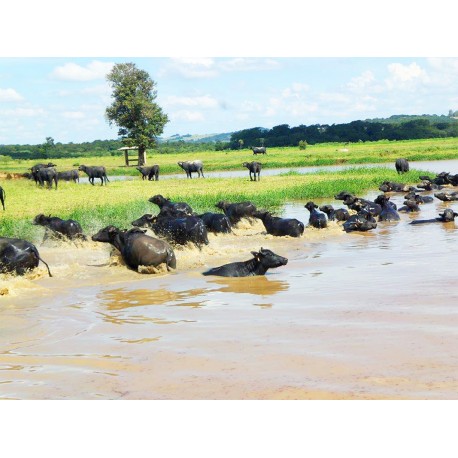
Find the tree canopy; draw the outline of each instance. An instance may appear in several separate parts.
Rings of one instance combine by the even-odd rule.
[[[155,101],[157,94],[155,88],[156,84],[145,70],[138,69],[134,63],[121,63],[115,65],[106,77],[113,90],[112,95],[113,102],[106,110],[106,117],[110,125],[115,124],[119,127],[118,133],[124,145],[130,147],[134,146],[138,147],[139,165],[143,165],[145,158],[144,153],[146,149],[156,146],[156,138],[163,133],[164,126],[170,120]]]

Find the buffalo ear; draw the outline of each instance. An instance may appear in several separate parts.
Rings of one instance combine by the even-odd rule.
[[[260,253],[253,251],[251,251],[251,253],[256,259],[260,259],[259,258]]]

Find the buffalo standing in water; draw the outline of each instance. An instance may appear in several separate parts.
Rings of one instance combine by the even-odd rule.
[[[12,273],[14,272],[19,275],[24,275],[26,271],[31,270],[37,267],[40,260],[47,268],[49,276],[52,277],[48,264],[41,258],[37,249],[32,243],[22,239],[0,237],[0,272],[8,273]]]
[[[80,239],[81,240],[87,240],[86,236],[83,233],[80,223],[72,219],[66,220],[56,217],[47,216],[40,214],[34,218],[33,223],[35,225],[40,225],[51,231],[55,235],[59,238],[67,238],[70,240]],[[45,240],[47,237],[45,234]]]
[[[305,205],[303,206],[308,209],[310,213],[309,222],[309,223],[312,227],[319,228],[326,228],[327,226],[327,219],[325,214],[321,213],[316,210],[319,207],[315,203],[310,201]]]
[[[270,250],[261,248],[260,252],[250,252],[255,258],[242,262],[234,262],[218,267],[213,268],[203,273],[206,276],[210,275],[228,277],[242,277],[263,275],[271,268],[275,268],[286,265],[288,261],[288,259],[274,253]]]
[[[172,248],[168,243],[146,235],[143,230],[136,228],[127,231],[119,229],[113,226],[107,226],[99,231],[99,232],[91,237],[93,241],[105,243],[109,243],[119,250],[124,261],[130,269],[137,271],[139,266],[151,266],[156,267],[165,262],[168,271],[176,268],[176,260],[174,252]]]
[[[409,170],[409,164],[407,159],[403,158],[397,158],[395,162],[395,167],[398,174],[400,174],[407,173]]]
[[[263,223],[267,233],[276,236],[283,236],[300,237],[303,233],[305,228],[303,223],[297,219],[291,218],[283,218],[272,216],[271,212],[263,211],[265,212],[258,211],[253,214],[254,218],[259,218]]]

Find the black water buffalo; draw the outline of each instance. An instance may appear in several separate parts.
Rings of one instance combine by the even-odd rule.
[[[349,197],[356,197],[354,194],[348,191],[342,191],[340,192],[333,197],[337,200],[345,200]]]
[[[22,239],[12,238],[0,237],[0,272],[7,273],[12,273],[14,272],[19,275],[24,275],[29,270],[36,268],[41,260],[47,268],[49,276],[52,277],[48,264],[41,258],[37,249],[33,244]]]
[[[251,147],[252,152],[253,150],[253,155],[262,154],[266,154],[266,147]]]
[[[155,204],[159,207],[161,211],[167,209],[170,211],[176,211],[183,212],[189,215],[193,215],[193,211],[189,204],[182,202],[173,202],[159,194],[155,195],[148,199],[148,201]],[[163,215],[166,216],[174,216],[173,214]]]
[[[317,205],[313,202],[309,201],[306,205],[303,206],[310,212],[309,223],[312,227],[319,228],[326,228],[327,226],[327,219],[325,214],[317,211],[318,205]]]
[[[338,209],[334,209],[332,205],[324,205],[319,207],[319,210],[323,212],[327,215],[329,221],[346,221],[350,216],[349,212],[345,209],[342,208]]]
[[[431,219],[423,220],[415,220],[410,222],[411,225],[415,225],[431,223],[442,222],[453,222],[455,218],[458,214],[451,209],[445,209],[443,213],[439,213],[439,217]]]
[[[385,181],[379,186],[379,190],[383,192],[405,192],[414,191],[418,190],[413,187],[406,184],[393,182],[389,181]]]
[[[257,211],[252,215],[256,218],[261,219],[268,234],[276,236],[283,236],[300,237],[303,233],[305,228],[304,224],[300,221],[296,219],[290,218],[283,218],[272,216],[271,212],[265,211]]]
[[[263,165],[259,162],[254,161],[252,162],[245,162],[241,165],[244,165],[242,166],[248,168],[249,171],[250,181],[256,181],[256,174],[258,178],[258,182],[260,179],[260,174],[262,166]],[[253,173],[253,178],[252,176]]]
[[[438,185],[434,183],[429,179],[423,179],[421,183],[417,185],[417,187],[426,191],[437,190],[443,189],[443,187],[442,185]]]
[[[255,205],[248,201],[239,203],[230,203],[226,201],[219,201],[215,206],[220,209],[223,210],[224,214],[228,217],[232,225],[237,224],[243,218],[248,218],[253,217],[253,213],[257,210]]]
[[[349,196],[342,202],[349,207],[348,208],[357,212],[364,210],[366,210],[370,212],[372,216],[377,216],[381,213],[382,209],[381,205],[375,202],[360,198],[352,196],[352,197]]]
[[[142,180],[148,179],[150,181],[158,181],[159,177],[159,165],[155,164],[157,165],[149,166],[139,166],[135,168],[140,172],[142,176]]]
[[[398,174],[402,174],[408,172],[409,170],[409,163],[407,159],[403,158],[397,158],[395,162],[395,167]]]
[[[93,241],[105,243],[109,243],[119,250],[124,261],[129,268],[138,271],[138,266],[151,266],[156,267],[165,262],[168,272],[172,269],[176,269],[176,258],[172,247],[166,242],[146,235],[143,230],[136,228],[127,231],[119,229],[113,226],[107,226],[99,231],[99,232],[91,237]]]
[[[203,170],[203,165],[202,161],[198,160],[193,160],[195,161],[186,161],[178,162],[177,164],[185,171],[188,178],[192,178],[192,174],[193,172],[197,172],[199,178],[200,176],[204,177]]]
[[[271,268],[275,268],[286,265],[288,261],[288,259],[274,253],[270,250],[261,248],[259,252],[250,252],[255,258],[242,262],[234,262],[218,267],[213,268],[203,273],[206,276],[210,275],[228,277],[242,277],[263,275]]]
[[[445,202],[458,200],[458,192],[456,191],[449,193],[441,192],[443,193],[435,193],[434,196],[438,199]]]
[[[363,210],[358,213],[354,215],[350,216],[348,220],[343,223],[343,229],[347,232],[359,231],[362,232],[368,231],[377,228],[377,223],[375,219],[371,214],[371,213],[366,210]]]
[[[380,205],[382,209],[378,217],[378,221],[396,221],[400,220],[400,217],[396,209],[395,209],[390,201],[390,197],[383,195],[378,195],[374,202]]]
[[[47,182],[48,184],[48,188],[51,189],[52,187],[53,182],[55,183],[55,187],[57,190],[58,182],[58,175],[56,170],[52,167],[44,167],[39,169],[38,169],[35,176],[40,186],[44,186],[44,183]]]
[[[415,201],[418,204],[430,203],[434,201],[433,197],[429,196],[424,196],[417,194],[414,192],[410,192],[403,197],[407,200],[411,200]]]
[[[199,217],[192,216],[188,216],[180,218],[172,217],[157,217],[147,214],[131,223],[135,227],[148,227],[152,229],[156,235],[167,238],[171,242],[181,245],[185,245],[189,243],[193,243],[199,248],[209,243],[207,230],[205,225]]]
[[[0,199],[3,209],[4,211],[5,209],[5,204],[6,194],[3,188],[0,185]]]
[[[105,182],[105,186],[109,180],[106,173],[106,168],[103,166],[90,166],[80,165],[78,169],[79,171],[83,171],[84,172],[88,175],[90,184],[94,185],[94,179],[96,178],[100,178],[101,180],[102,187]]]
[[[404,206],[403,206],[398,209],[398,212],[412,213],[421,211],[420,210],[420,208],[418,204],[415,200],[411,199],[408,199],[404,201]]]
[[[74,183],[79,182],[79,174],[78,170],[74,169],[74,170],[58,172],[57,173],[58,180],[71,181],[76,182]]]
[[[64,220],[58,217],[45,216],[44,214],[38,214],[34,219],[32,224],[36,225],[40,225],[50,230],[53,234],[59,238],[67,238],[70,240],[80,239],[81,240],[87,240],[86,236],[83,233],[80,223],[72,219]]]
[[[57,165],[50,162],[46,164],[42,163],[40,163],[36,164],[30,168],[31,172],[31,175],[35,182],[35,184],[39,184],[38,176],[37,173],[40,169],[45,168],[50,168],[57,167],[55,166]]]
[[[198,216],[203,222],[209,232],[216,233],[232,233],[232,225],[229,218],[225,214],[217,213],[207,212],[203,214]]]

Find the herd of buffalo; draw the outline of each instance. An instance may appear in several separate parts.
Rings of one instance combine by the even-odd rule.
[[[219,201],[214,206],[222,211],[196,214],[187,202],[174,202],[158,194],[150,198],[149,202],[156,205],[159,211],[156,215],[146,214],[131,222],[132,230],[122,230],[110,224],[91,237],[93,241],[110,244],[118,250],[129,269],[138,270],[139,266],[156,267],[164,263],[167,270],[176,269],[176,259],[173,246],[193,244],[199,248],[209,244],[208,232],[227,234],[244,218],[261,220],[267,233],[276,236],[302,237],[306,225],[297,219],[273,216],[269,211],[257,209],[253,202],[237,202]],[[379,186],[381,193],[372,201],[364,199],[346,191],[342,191],[333,197],[337,200],[341,200],[347,208],[334,209],[332,205],[317,206],[312,200],[303,206],[309,211],[308,226],[318,229],[326,228],[329,221],[340,221],[345,232],[363,232],[375,229],[380,221],[400,221],[399,213],[418,213],[422,205],[433,201],[433,197],[422,195],[422,191],[436,191],[433,196],[443,201],[458,200],[458,192],[445,192],[446,186],[458,186],[458,175],[443,172],[434,177],[420,176],[421,183],[416,186],[411,186],[401,183],[386,181]],[[26,240],[0,237],[0,271],[23,275],[26,271],[37,267],[40,261],[45,264],[51,277],[50,268],[41,258],[36,247]],[[262,275],[269,269],[286,265],[288,260],[262,247],[258,252],[252,251],[253,258],[243,262],[235,262],[208,270],[202,274],[235,277]],[[46,227],[44,239],[51,237],[70,241],[87,240],[79,223],[73,220],[64,220],[58,217],[38,214],[31,223]],[[59,179],[77,180],[78,172],[56,172],[54,163],[35,165],[31,170],[31,176],[38,185],[57,183]],[[410,221],[411,225],[453,222],[458,213],[446,208],[437,218]],[[101,179],[101,185],[108,182],[105,167],[88,167],[83,165],[78,168],[87,174],[93,186],[95,177]],[[202,161],[178,162],[190,179],[193,172],[203,177]],[[158,180],[159,166],[138,167],[143,179]],[[250,180],[256,180],[256,172],[259,180],[260,163],[254,162],[242,164],[250,169]],[[399,208],[392,202],[387,193],[405,193],[403,206]],[[398,159],[394,165],[400,175],[410,169],[406,159]],[[5,210],[5,192],[0,186],[0,200]],[[147,229],[153,230],[155,237],[146,234]],[[259,165],[257,169],[251,170],[251,164]],[[65,173],[65,178],[59,177],[57,173]]]

